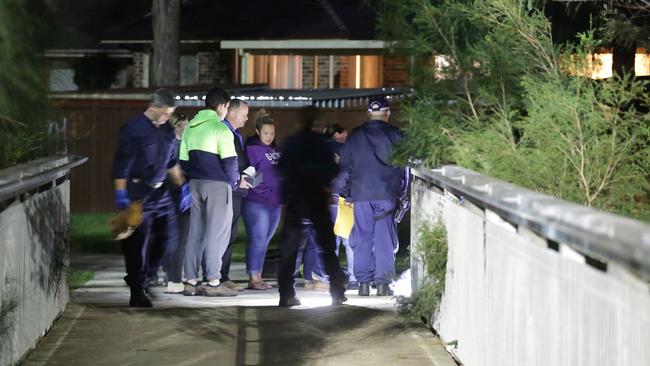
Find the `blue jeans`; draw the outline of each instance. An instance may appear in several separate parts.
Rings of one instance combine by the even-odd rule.
[[[349,244],[349,240],[342,237],[336,236],[336,248],[335,252],[338,257],[341,244],[345,249],[346,253],[347,265],[346,272],[348,273],[350,282],[357,282],[354,273],[354,253],[352,249]],[[331,204],[330,207],[330,211],[332,215],[332,221],[335,222],[338,214],[338,204]]]
[[[315,275],[321,280],[328,282],[328,277],[325,273],[322,261],[322,251],[317,242],[315,229],[313,224],[309,222],[310,223],[303,223],[303,237],[299,244],[298,255],[296,264],[295,275],[299,274],[300,265],[303,264],[303,274],[305,280],[313,280]]]
[[[248,274],[261,274],[263,267],[266,253],[269,243],[275,232],[280,220],[281,212],[281,205],[266,204],[244,200],[242,211],[242,215],[248,236],[248,242],[246,250],[246,269]]]

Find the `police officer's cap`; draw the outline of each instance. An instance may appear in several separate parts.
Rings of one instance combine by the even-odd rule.
[[[386,111],[390,109],[389,104],[387,99],[383,97],[375,97],[370,100],[370,101],[368,105],[368,112],[375,112]]]

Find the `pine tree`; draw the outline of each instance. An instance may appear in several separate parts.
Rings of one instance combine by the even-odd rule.
[[[409,121],[404,142],[396,149],[395,158],[401,162],[422,163],[430,167],[445,163],[453,163],[567,200],[650,220],[650,206],[648,202],[650,157],[650,129],[645,111],[650,105],[645,82],[626,75],[598,81],[586,77],[594,62],[591,55],[603,44],[590,31],[580,34],[573,44],[558,45],[553,42],[550,22],[532,1],[504,0],[381,1],[380,33],[392,44],[396,52],[405,52],[420,58],[416,98],[403,107],[405,119]],[[434,69],[432,60],[436,55],[440,67]]]
[[[0,0],[0,71],[0,131],[0,168],[8,166],[43,154],[48,144],[44,143],[46,122],[49,116],[47,93],[47,80],[42,53],[38,50],[42,43],[43,18],[35,16],[34,11],[45,11],[47,5],[41,1],[7,0]]]

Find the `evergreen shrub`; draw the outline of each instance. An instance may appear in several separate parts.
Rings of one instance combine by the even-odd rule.
[[[405,0],[400,2],[380,1],[379,30],[384,39],[391,42],[394,51],[414,56],[418,61],[414,70],[417,96],[402,106],[403,116],[409,123],[404,141],[396,148],[394,156],[399,163],[422,164],[429,167],[452,163],[566,200],[645,220],[650,219],[649,183],[650,151],[649,95],[647,82],[630,76],[614,77],[602,80],[590,79],[590,70],[598,61],[592,56],[603,43],[590,32],[579,34],[572,43],[554,44],[549,20],[535,1],[505,0]]]

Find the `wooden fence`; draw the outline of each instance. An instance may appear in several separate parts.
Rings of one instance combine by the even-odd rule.
[[[56,107],[60,117],[67,120],[67,137],[69,153],[90,157],[88,163],[71,172],[71,211],[75,213],[82,212],[106,212],[114,210],[114,202],[111,175],[111,168],[121,125],[146,109],[148,101],[138,100],[71,99],[58,99]],[[317,120],[317,126],[323,126],[328,123],[337,123],[350,130],[358,126],[367,119],[365,108],[355,108],[323,109]],[[303,110],[295,108],[266,108],[276,121],[276,134],[278,143],[282,142],[286,137],[296,131],[303,116]],[[251,108],[249,112],[249,120],[243,130],[243,135],[250,136],[254,134],[254,117],[259,108]],[[192,118],[198,108],[178,108]],[[396,115],[394,107],[392,116]]]

